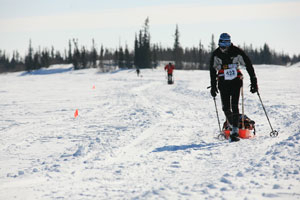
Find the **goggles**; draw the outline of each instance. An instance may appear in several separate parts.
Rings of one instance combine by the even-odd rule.
[[[218,44],[220,48],[223,47],[229,47],[231,45],[231,41],[229,40],[219,40],[219,43]]]

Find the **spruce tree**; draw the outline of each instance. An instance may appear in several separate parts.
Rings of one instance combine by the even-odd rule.
[[[212,34],[211,41],[209,46],[210,52],[213,52],[216,48],[216,44],[214,40],[214,34]]]
[[[132,68],[131,63],[131,58],[130,53],[128,49],[128,47],[126,44],[125,51],[125,55],[124,56],[126,69],[127,68],[129,68],[127,69]]]
[[[104,70],[104,50],[103,45],[101,45],[100,52],[100,65],[99,66],[102,71]]]
[[[145,21],[144,26],[142,30],[140,30],[138,40],[136,37],[135,42],[135,51],[134,58],[135,64],[137,68],[150,68],[152,60],[151,59],[150,38],[149,27],[149,19],[148,17]]]
[[[149,24],[149,19],[148,17],[145,21],[144,27],[143,42],[143,62],[144,68],[151,68],[151,58],[150,41]]]
[[[124,68],[125,67],[124,62],[125,58],[124,60],[124,54],[123,49],[120,45],[118,53],[118,64],[119,68]]]
[[[72,47],[71,40],[69,40],[69,45],[68,56],[67,60],[68,58],[68,63],[72,63],[73,59],[72,52]]]
[[[140,58],[139,53],[139,42],[136,34],[135,34],[134,49],[134,63],[135,67],[139,68],[138,67],[140,66],[139,61],[139,56]]]
[[[97,67],[97,55],[98,57],[97,52],[95,45],[95,42],[93,38],[92,40],[92,44],[91,57],[92,67],[95,68]]]
[[[72,58],[72,63],[74,67],[75,71],[76,70],[80,69],[80,52],[78,48],[78,40],[73,39],[74,47],[74,52]]]
[[[28,53],[25,57],[25,65],[26,71],[30,72],[33,68],[33,50],[31,42],[31,38],[29,42]]]
[[[183,50],[180,45],[179,38],[180,36],[178,28],[178,25],[176,25],[175,35],[174,36],[175,38],[173,50],[173,60],[175,61],[175,65],[176,69],[183,69],[183,65],[182,61],[183,55]]]
[[[263,63],[266,64],[271,64],[272,56],[269,46],[265,43],[263,47],[262,51],[261,55],[262,53]]]

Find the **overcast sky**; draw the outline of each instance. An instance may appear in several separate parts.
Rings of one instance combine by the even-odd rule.
[[[200,40],[207,49],[213,33],[216,41],[222,32],[226,32],[231,35],[233,43],[237,45],[247,44],[259,48],[265,43],[278,52],[284,52],[291,55],[300,53],[300,0],[229,0],[225,1],[215,0],[108,0],[0,0],[0,49],[10,53],[14,50],[18,50],[23,55],[27,50],[30,38],[34,48],[53,47],[61,51],[68,47],[68,39],[77,38],[80,46],[85,45],[90,49],[93,37],[98,48],[103,43],[104,47],[113,48],[127,44],[129,48],[133,48],[135,34],[141,29],[146,18],[150,19],[151,43],[159,43],[165,47],[173,47],[176,24],[178,24],[180,35],[180,42],[183,47],[189,47],[198,46]]]

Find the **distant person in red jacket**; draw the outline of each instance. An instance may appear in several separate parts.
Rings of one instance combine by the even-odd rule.
[[[167,70],[168,78],[168,83],[171,84],[173,83],[173,71],[175,68],[175,67],[170,61],[170,63],[166,65],[164,69],[165,69],[166,72]]]

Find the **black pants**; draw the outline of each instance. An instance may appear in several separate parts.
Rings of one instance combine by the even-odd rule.
[[[172,83],[173,81],[173,79],[172,74],[168,74],[168,83]]]
[[[226,117],[230,124],[234,127],[238,127],[239,123],[239,103],[240,89],[242,85],[242,79],[241,81],[239,77],[235,79],[231,80],[220,80],[218,86],[220,92],[222,104],[222,108]]]

